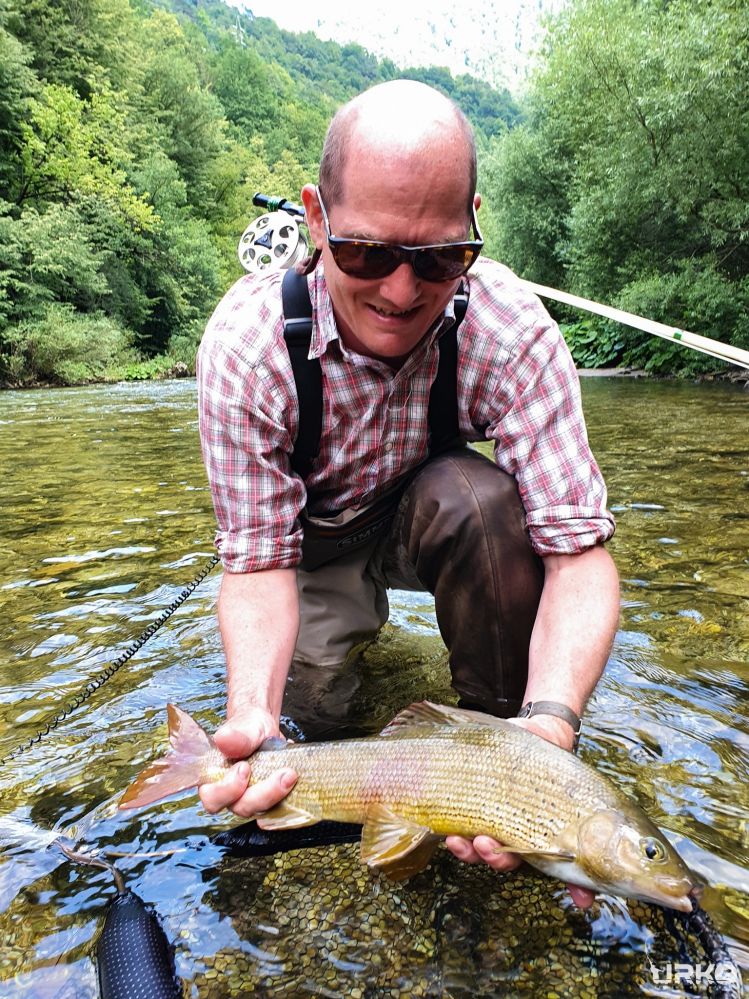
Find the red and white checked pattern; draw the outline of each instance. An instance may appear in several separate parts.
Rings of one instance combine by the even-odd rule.
[[[242,277],[223,298],[210,320],[198,356],[198,380],[201,441],[218,523],[217,543],[225,568],[233,573],[296,566],[301,558],[302,532],[297,518],[306,503],[315,516],[370,502],[399,477],[427,457],[428,401],[438,362],[437,337],[452,316],[452,307],[397,372],[379,361],[350,352],[340,340],[320,264],[309,280],[314,322],[310,354],[321,359],[324,399],[321,447],[306,485],[290,471],[289,460],[297,431],[298,411],[292,371],[284,341],[279,274]],[[461,432],[468,441],[493,440],[497,464],[517,479],[533,546],[540,555],[578,552],[610,537],[614,530],[601,474],[589,449],[573,362],[556,325],[536,297],[526,292],[508,268],[482,257],[469,275],[470,305],[459,332],[458,393]]]

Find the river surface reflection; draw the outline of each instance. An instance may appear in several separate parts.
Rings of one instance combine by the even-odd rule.
[[[623,615],[611,661],[589,708],[581,748],[583,755],[637,797],[710,884],[703,901],[747,976],[749,945],[749,393],[723,385],[675,385],[596,377],[582,383],[592,445],[606,478],[618,528],[610,547],[622,577]],[[213,513],[199,452],[193,381],[0,393],[0,496],[3,514],[0,538],[0,758],[32,736],[172,601],[212,553]],[[190,996],[214,994],[196,983],[211,981],[211,955],[235,947],[267,975],[257,994],[339,994],[332,985],[307,980],[298,992],[274,977],[280,965],[239,940],[237,927],[210,900],[220,889],[205,831],[221,822],[203,815],[192,796],[134,814],[114,814],[116,796],[164,740],[164,706],[171,699],[215,726],[223,710],[223,660],[214,615],[220,572],[216,569],[164,628],[88,702],[33,748],[0,767],[0,935],[11,947],[0,958],[0,992],[15,996],[95,996],[96,980],[89,953],[113,886],[106,872],[72,866],[47,847],[49,829],[75,826],[89,847],[133,854],[118,861],[130,886],[156,905],[177,948],[177,966]],[[395,593],[391,621],[370,655],[361,700],[362,723],[375,732],[399,707],[426,695],[436,700],[449,696],[445,660],[431,604],[422,594]],[[348,994],[391,995],[389,991],[366,991],[366,982]],[[360,975],[354,960],[337,974]],[[270,940],[278,927],[261,929]]]

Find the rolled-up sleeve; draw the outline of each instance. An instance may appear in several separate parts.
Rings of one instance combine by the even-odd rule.
[[[294,567],[300,562],[302,532],[297,518],[307,498],[304,483],[291,472],[289,461],[297,417],[294,398],[289,398],[287,384],[293,381],[287,355],[276,349],[279,319],[251,299],[255,296],[239,283],[225,297],[209,323],[199,351],[197,363],[200,437],[218,525],[216,542],[225,570],[235,573]]]
[[[614,518],[606,508],[607,496],[604,480],[590,449],[582,409],[578,377],[568,349],[558,328],[538,302],[536,320],[516,337],[509,347],[507,361],[498,374],[497,390],[501,417],[486,432],[495,441],[495,455],[498,465],[515,476],[526,513],[526,520],[532,545],[539,555],[578,553],[611,537],[615,528]]]

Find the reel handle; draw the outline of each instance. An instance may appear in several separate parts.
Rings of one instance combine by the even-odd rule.
[[[258,207],[266,208],[268,212],[284,211],[291,215],[304,219],[305,215],[304,208],[287,200],[288,199],[270,196],[257,192],[252,199],[252,203]]]
[[[266,210],[264,214],[250,222],[239,240],[238,254],[241,265],[249,273],[261,274],[293,267],[309,254],[307,242],[299,227],[305,223],[304,208],[283,198],[269,196],[258,192],[252,197],[253,204]]]

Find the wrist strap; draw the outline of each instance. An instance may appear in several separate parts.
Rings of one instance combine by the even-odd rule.
[[[582,726],[582,719],[567,706],[561,703],[553,701],[528,701],[518,713],[518,718],[530,718],[541,713],[557,717],[565,721],[572,727],[575,737],[573,747],[573,751],[577,748]]]

